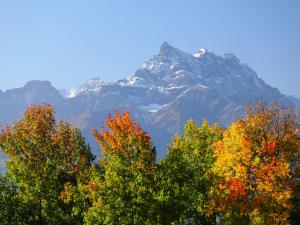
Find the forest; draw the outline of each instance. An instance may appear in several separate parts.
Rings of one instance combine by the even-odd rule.
[[[22,118],[11,125],[3,128],[0,133],[0,149],[7,157],[6,165],[7,171],[0,176],[0,225],[81,225],[115,225],[167,225],[194,224],[209,225],[214,224],[231,225],[263,225],[300,224],[300,169],[300,146],[299,125],[295,111],[275,105],[258,104],[246,108],[245,117],[234,121],[229,127],[224,128],[217,124],[211,124],[205,120],[199,125],[191,120],[187,121],[181,134],[175,135],[170,145],[166,147],[166,158],[157,159],[155,147],[149,135],[131,117],[129,112],[119,113],[107,116],[106,123],[97,128],[91,130],[95,139],[99,144],[99,157],[96,158],[79,130],[67,122],[55,120],[55,112],[53,106],[46,104],[29,106]]]

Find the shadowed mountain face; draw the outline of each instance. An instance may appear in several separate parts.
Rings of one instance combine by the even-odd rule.
[[[57,118],[67,120],[82,130],[84,135],[90,143],[95,154],[99,154],[98,148],[91,135],[90,128],[93,127],[97,129],[103,124],[108,114],[117,111],[129,110],[131,114],[141,125],[143,129],[149,132],[158,151],[158,156],[163,157],[166,152],[166,145],[170,142],[173,135],[181,131],[186,120],[191,118],[200,123],[205,118],[212,123],[219,122],[222,126],[226,126],[239,117],[243,116],[245,104],[262,98],[266,102],[275,101],[283,105],[300,107],[300,103],[298,99],[285,96],[276,89],[268,85],[258,77],[254,70],[239,61],[233,54],[217,55],[204,49],[200,49],[193,54],[183,52],[171,46],[167,43],[163,43],[158,54],[144,63],[133,75],[113,83],[107,83],[97,78],[89,81],[76,89],[61,92],[56,89],[47,81],[30,81],[24,87],[0,92],[0,124],[10,123],[20,118],[28,105],[32,103],[49,103],[55,106]]]

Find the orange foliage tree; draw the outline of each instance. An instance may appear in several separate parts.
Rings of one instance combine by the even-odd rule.
[[[115,118],[109,115],[106,122],[107,128],[102,127],[99,133],[94,129],[91,130],[95,138],[99,143],[101,147],[102,158],[101,162],[102,166],[109,162],[110,158],[115,156],[121,158],[127,162],[130,166],[131,170],[144,170],[149,175],[154,176],[154,163],[156,159],[156,153],[150,138],[146,132],[142,130],[140,126],[138,125],[132,120],[129,112],[125,112],[122,116],[118,111]]]
[[[102,155],[99,162],[99,170],[94,171],[91,176],[91,180],[82,192],[90,193],[90,197],[92,204],[85,215],[85,224],[156,224],[155,219],[153,194],[155,187],[156,159],[156,153],[149,136],[131,118],[129,112],[122,114],[117,112],[115,118],[108,116],[106,126],[101,128],[99,132],[93,129],[92,130],[94,137],[100,144]]]
[[[56,125],[53,108],[49,105],[31,105],[24,114],[24,118],[14,123],[12,127],[5,127],[0,134],[0,149],[7,155],[8,159],[6,165],[8,170],[7,174],[15,182],[17,189],[17,194],[16,198],[27,208],[26,224],[75,224],[71,212],[71,208],[61,200],[61,192],[63,191],[65,183],[77,184],[77,176],[90,168],[93,158],[89,146],[85,142],[80,132],[69,124],[61,121]],[[22,212],[17,210],[14,214],[18,215]]]
[[[252,221],[261,221],[262,224],[288,224],[288,219],[291,207],[291,198],[296,181],[295,166],[299,159],[299,148],[298,125],[294,114],[275,105],[268,107],[263,104],[259,104],[253,108],[248,107],[246,118],[233,123],[224,133],[224,139],[215,143],[215,151],[216,161],[212,169],[215,185],[211,192],[212,199],[210,203],[209,207],[224,215],[224,221],[226,218],[243,223],[248,224]]]

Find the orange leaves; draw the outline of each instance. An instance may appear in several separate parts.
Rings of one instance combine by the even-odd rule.
[[[0,134],[0,147],[10,159],[11,163],[15,166],[20,166],[17,164],[24,164],[26,168],[43,177],[49,167],[55,167],[57,171],[60,170],[68,173],[69,175],[79,170],[78,166],[83,165],[88,166],[92,157],[90,151],[85,144],[80,132],[69,124],[61,121],[57,124],[55,123],[54,110],[50,105],[46,104],[44,105],[31,105],[26,111],[22,120],[18,121],[11,127],[5,127]]]
[[[139,125],[138,125],[132,120],[129,112],[125,112],[123,115],[117,111],[115,118],[109,115],[106,122],[106,126],[101,128],[99,132],[92,128],[92,132],[95,138],[99,143],[104,157],[101,161],[102,164],[105,164],[108,159],[113,156],[123,158],[128,164],[134,166],[130,169],[140,169],[145,168],[152,171],[152,165],[155,160],[155,152],[151,142],[150,138],[147,133],[143,131]]]
[[[48,105],[31,105],[26,111],[23,119],[17,122],[11,127],[7,127],[2,130],[0,136],[0,144],[3,151],[10,157],[14,157],[15,162],[19,159],[23,161],[28,166],[33,168],[31,169],[38,169],[38,157],[43,161],[45,160],[45,151],[50,151],[47,147],[51,142],[51,138],[55,126],[54,113],[53,108]]]
[[[222,202],[225,204],[226,204],[226,202],[233,204],[239,204],[239,201],[246,197],[247,195],[247,191],[244,183],[239,179],[229,176],[226,180],[220,180],[220,186],[221,196],[225,197],[226,201]]]
[[[43,201],[49,200],[49,206],[59,198],[66,203],[79,200],[78,212],[85,214],[80,201],[89,200],[85,207],[90,207],[106,219],[116,218],[115,224],[120,224],[119,215],[125,215],[121,220],[132,219],[125,206],[129,206],[139,217],[139,224],[143,224],[145,212],[151,208],[151,204],[157,204],[157,199],[163,203],[163,209],[167,204],[174,213],[170,218],[180,221],[178,211],[187,218],[220,213],[226,216],[232,213],[250,220],[255,217],[267,224],[286,224],[292,206],[291,199],[293,193],[299,185],[299,170],[300,140],[298,134],[298,126],[291,116],[279,110],[260,106],[248,112],[245,120],[239,120],[224,130],[217,126],[210,126],[205,120],[200,128],[191,120],[185,125],[184,134],[174,138],[166,159],[162,160],[157,170],[155,150],[148,135],[130,116],[129,112],[121,113],[117,112],[115,116],[108,116],[105,126],[98,131],[92,129],[93,135],[99,143],[103,155],[99,164],[91,168],[92,156],[79,131],[66,122],[55,123],[53,109],[48,105],[39,106],[33,105],[26,112],[23,119],[17,122],[11,127],[4,127],[0,134],[0,147],[9,157],[8,166],[9,172],[17,178],[20,186],[30,198],[34,195],[38,196],[43,191]]]
[[[277,146],[275,141],[272,140],[268,140],[263,143],[262,144],[262,148],[261,146],[258,150],[260,154],[264,154],[264,155],[272,157],[276,151],[277,150]]]
[[[114,119],[110,114],[107,119],[106,126],[107,129],[103,128],[98,132],[94,129],[91,130],[95,138],[100,144],[104,153],[108,153],[105,151],[108,150],[113,149],[115,153],[121,154],[125,154],[123,147],[127,145],[129,146],[135,141],[144,142],[140,144],[151,146],[151,142],[149,136],[137,125],[135,123],[131,118],[129,112],[125,112],[122,116],[118,111]]]
[[[46,221],[46,218],[52,218],[54,214],[61,223],[66,218],[70,224],[69,216],[70,208],[69,202],[73,199],[73,187],[80,181],[86,179],[87,172],[90,168],[93,158],[89,146],[85,142],[80,132],[69,124],[64,122],[55,123],[54,110],[50,105],[31,105],[26,111],[22,119],[14,123],[12,127],[5,127],[0,134],[0,148],[5,152],[8,157],[7,163],[8,175],[13,177],[19,189],[18,196],[25,206],[29,200],[32,213],[39,208],[39,219]],[[38,219],[38,214],[30,214]],[[61,200],[65,203],[64,205]]]
[[[96,188],[92,181],[89,181],[87,185],[90,190],[94,192],[96,191]]]
[[[216,161],[212,169],[214,176],[215,182],[221,184],[215,186],[215,190],[212,190],[212,198],[211,205],[220,205],[219,210],[223,213],[234,208],[239,210],[241,214],[246,212],[250,215],[255,210],[267,217],[269,214],[274,216],[275,212],[284,212],[289,209],[292,187],[292,170],[289,164],[299,152],[299,140],[296,130],[297,123],[292,120],[293,117],[278,108],[268,108],[261,105],[248,112],[245,120],[240,120],[230,126],[224,133],[224,138],[220,141],[214,144],[214,149]],[[269,217],[266,221],[270,221]]]
[[[156,155],[149,136],[131,118],[129,112],[122,114],[117,112],[115,117],[108,116],[105,126],[98,131],[92,128],[92,132],[101,149],[102,155],[99,162],[99,171],[96,169],[92,174],[89,181],[85,187],[90,196],[92,202],[92,206],[86,214],[91,218],[95,216],[99,218],[97,224],[146,224],[152,212],[152,205],[154,202],[153,190],[155,190],[156,162]],[[95,224],[95,220],[91,220],[90,224]],[[93,209],[95,213],[91,214]]]
[[[271,155],[275,152],[276,148],[276,143],[273,141],[268,141],[270,142],[266,142],[264,146],[264,149],[269,153],[267,154]]]

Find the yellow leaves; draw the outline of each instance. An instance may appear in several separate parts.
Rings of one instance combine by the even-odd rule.
[[[253,166],[257,167],[258,166],[260,162],[260,158],[257,156],[255,156],[253,162]]]
[[[201,153],[201,150],[199,148],[195,148],[193,151],[193,154],[197,157],[199,157]]]
[[[65,203],[69,203],[72,199],[73,192],[72,188],[72,184],[71,186],[70,182],[67,182],[64,186],[64,190],[60,193],[60,197]]]
[[[238,121],[238,124],[234,124],[227,129],[224,134],[224,138],[220,141],[216,142],[214,145],[214,150],[216,158],[216,161],[212,169],[214,173],[218,176],[222,177],[226,177],[226,174],[236,178],[243,179],[247,170],[245,166],[245,162],[247,164],[250,157],[249,141],[243,137],[243,129]],[[240,163],[243,162],[243,164]]]
[[[292,158],[299,154],[299,139],[293,127],[296,123],[287,116],[286,112],[281,112],[277,107],[276,109],[259,106],[253,110],[248,112],[245,120],[238,120],[225,130],[223,139],[214,144],[214,150],[216,161],[212,168],[216,184],[215,189],[211,191],[212,200],[210,204],[219,205],[219,211],[224,212],[232,207],[241,211],[247,210],[250,214],[255,207],[255,213],[262,213],[262,210],[269,209],[270,214],[281,210],[284,215],[288,209],[289,211],[292,186],[291,168],[289,163]],[[266,221],[271,221],[270,217],[264,215]]]

